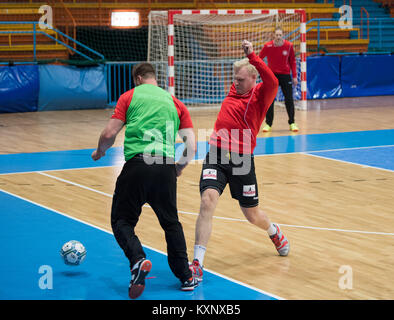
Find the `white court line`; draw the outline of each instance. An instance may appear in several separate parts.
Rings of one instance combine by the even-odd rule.
[[[283,226],[297,228],[310,229],[317,230],[332,231],[352,233],[368,234],[381,235],[394,236],[394,233],[380,232],[371,231],[353,230],[333,228],[316,227],[308,226],[291,225],[285,224],[280,224],[278,225]],[[64,179],[42,172],[37,172],[37,173],[60,181],[80,187],[87,190],[101,194],[108,197],[112,197],[112,195],[100,191],[95,189],[78,184],[68,180]],[[213,216],[213,218],[218,219],[231,221],[242,222],[248,222],[248,220],[244,219],[229,218],[227,217]],[[198,216],[198,213],[178,210],[179,213]],[[143,206],[150,208],[149,204]]]
[[[71,184],[90,191],[95,192],[108,197],[112,198],[114,196],[113,195],[94,189],[77,183],[48,174],[44,172],[34,172],[57,180],[58,180],[65,183]],[[234,218],[218,217],[214,216],[214,218],[227,220],[240,221],[246,221],[247,223],[247,220],[233,219]],[[189,212],[178,210],[179,213],[193,215],[198,215],[198,213]],[[144,207],[152,208],[150,206],[145,204]]]
[[[303,153],[303,154],[314,157],[323,159],[335,161],[343,163],[355,165],[360,166],[364,168],[369,168],[376,169],[388,172],[394,172],[394,170],[378,167],[367,165],[359,163],[337,159],[319,155],[311,154],[307,153]]]
[[[104,232],[113,235],[113,233],[108,230],[102,228],[64,213],[59,211],[43,205],[28,199],[9,192],[4,190],[0,188],[0,191],[4,193],[17,198],[35,205],[68,218]],[[280,300],[286,300],[283,298],[278,296],[271,293],[266,292],[262,290],[228,277],[219,273],[212,271],[208,269],[204,268],[204,272],[205,271],[209,272],[229,281],[240,285],[248,288],[255,291],[274,298]],[[164,255],[167,256],[166,253],[159,250],[146,245],[142,245],[151,250]]]
[[[282,155],[293,154],[302,154],[317,153],[322,152],[320,153],[327,152],[344,151],[349,150],[368,149],[375,148],[394,147],[394,145],[379,145],[377,146],[355,147],[348,148],[328,149],[323,150],[319,150],[313,151],[315,150],[304,151],[292,152],[288,152],[269,154],[261,154],[255,155],[255,157],[268,156]]]
[[[64,179],[48,174],[40,171],[39,171],[35,173],[46,176],[50,178],[52,178],[62,182],[77,186],[84,189],[94,192],[98,193],[105,196],[113,198],[112,197],[112,195],[100,191],[74,182]]]
[[[295,225],[283,224],[275,223],[281,226],[296,228],[311,229],[315,230],[334,231],[352,233],[370,234],[394,236],[394,233],[378,232],[371,231],[351,230],[345,229],[331,228],[319,227],[305,226]],[[213,216],[214,218],[219,219],[233,221],[244,222],[248,222],[248,220],[244,219],[229,218],[225,217]],[[179,211],[180,213],[192,215],[198,215],[198,213]]]
[[[70,168],[64,169],[48,169],[44,171],[46,172],[50,172],[65,171],[78,170],[95,169],[106,168],[121,167],[125,164],[123,163],[118,164],[105,166],[101,166],[85,167]],[[2,175],[8,175],[25,174],[43,172],[38,170],[33,170],[35,171],[28,171],[14,172],[4,173],[0,173],[0,177]]]
[[[311,151],[304,151],[307,152],[329,152],[338,151],[355,150],[362,149],[379,148],[390,147],[394,147],[394,145],[379,145],[377,146],[373,146],[357,147],[347,148],[329,149],[325,150]]]
[[[344,232],[351,233],[370,234],[377,235],[381,235],[394,236],[394,233],[380,232],[369,231],[353,230],[342,229],[334,228],[313,227],[306,226],[292,225],[284,224],[280,224],[280,226],[284,226],[297,228],[310,229],[316,230],[333,231]]]

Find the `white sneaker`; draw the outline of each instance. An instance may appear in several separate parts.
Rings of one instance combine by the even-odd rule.
[[[274,224],[273,224],[277,231],[273,236],[270,236],[270,237],[276,248],[280,256],[287,256],[289,252],[290,247],[289,242],[285,236],[283,234],[280,229],[278,225]]]

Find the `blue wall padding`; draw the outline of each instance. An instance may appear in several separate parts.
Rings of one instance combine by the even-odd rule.
[[[6,66],[0,67],[0,113],[7,112],[24,112],[37,111],[38,105],[39,81],[39,76],[38,67],[35,65],[21,65],[17,66]]]
[[[40,86],[38,111],[57,110],[88,109],[105,108],[107,105],[107,92],[104,69],[104,66],[79,68],[71,66],[43,65],[39,67],[40,81]]]
[[[307,57],[307,99],[317,99],[336,98],[343,97],[343,94],[340,79],[340,57],[336,56],[316,56],[316,57]]]
[[[343,56],[341,72],[342,76],[342,85],[344,96],[349,97],[369,96],[388,95],[394,95],[394,55],[364,55],[362,56]]]

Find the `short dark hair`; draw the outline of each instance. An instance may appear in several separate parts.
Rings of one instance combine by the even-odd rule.
[[[155,69],[154,68],[150,63],[146,62],[142,62],[134,66],[132,72],[133,79],[135,79],[139,76],[140,76],[145,79],[146,78],[154,78],[156,79]]]

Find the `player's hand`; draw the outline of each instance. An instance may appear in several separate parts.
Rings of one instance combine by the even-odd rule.
[[[105,156],[105,151],[104,153],[100,152],[97,150],[93,151],[93,152],[91,156],[94,161],[96,161],[100,159],[101,157]]]
[[[293,78],[293,85],[296,86],[298,85],[298,81],[297,78]]]
[[[247,56],[253,52],[253,47],[252,43],[246,40],[243,40],[242,45],[242,49],[243,49],[246,56]]]
[[[178,178],[181,175],[183,170],[186,166],[187,165],[181,164],[178,162],[179,163],[175,163],[176,175]]]

